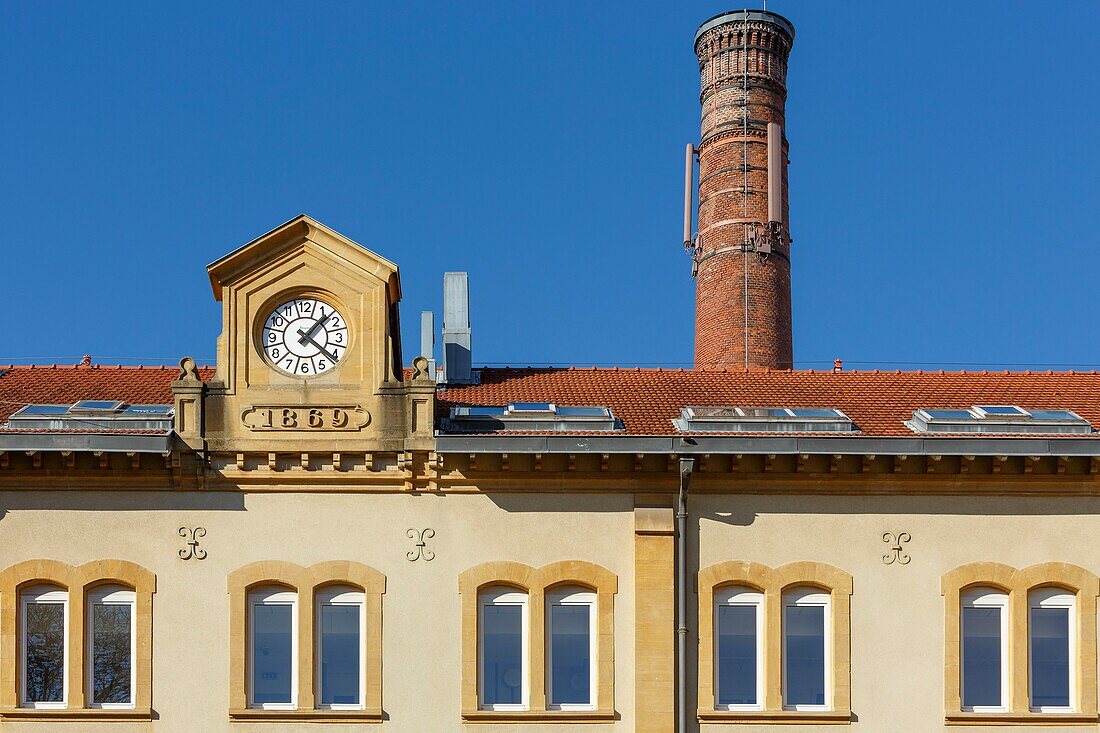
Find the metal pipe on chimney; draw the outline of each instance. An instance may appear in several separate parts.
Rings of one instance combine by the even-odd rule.
[[[694,159],[695,151],[692,143],[688,143],[686,147],[685,162],[685,173],[683,221],[683,240],[685,247],[692,246],[692,212]]]
[[[769,122],[767,126],[767,170],[768,206],[769,222],[784,223],[783,214],[782,187],[783,157],[782,144],[783,138],[782,127],[777,122]]]

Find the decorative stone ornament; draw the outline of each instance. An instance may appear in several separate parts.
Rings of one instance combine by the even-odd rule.
[[[415,540],[415,548],[405,554],[408,561],[413,562],[422,559],[426,561],[434,560],[435,556],[435,552],[426,548],[426,541],[434,537],[436,532],[431,528],[426,528],[422,530],[417,530],[414,528],[409,528],[406,533],[408,538]]]
[[[180,371],[176,381],[185,382],[201,382],[198,372],[195,360],[191,357],[183,357],[180,361]]]
[[[199,547],[199,539],[206,536],[206,530],[202,527],[186,528],[188,527],[180,527],[178,531],[179,536],[186,540],[186,547],[178,551],[179,558],[186,561],[192,559],[201,560],[207,558],[207,552],[203,549]]]
[[[911,556],[904,551],[903,545],[911,541],[911,535],[907,532],[902,532],[895,534],[887,532],[882,535],[882,541],[887,544],[891,545],[890,550],[882,556],[883,563],[887,565],[897,564],[902,565],[908,565],[911,561]]]

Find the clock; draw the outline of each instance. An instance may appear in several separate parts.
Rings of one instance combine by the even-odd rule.
[[[347,322],[335,307],[321,300],[306,297],[287,301],[272,310],[264,323],[261,335],[263,351],[272,366],[283,373],[299,377],[308,377],[323,374],[335,368],[345,356],[349,337]]]

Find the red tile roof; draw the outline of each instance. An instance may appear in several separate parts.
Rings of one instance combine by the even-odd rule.
[[[56,366],[18,366],[0,367],[0,424],[25,404],[72,404],[80,400],[120,400],[132,404],[172,404],[171,382],[176,380],[180,368],[176,366],[135,367],[125,366]],[[204,366],[199,371],[203,380],[212,378],[214,370]]]
[[[614,368],[481,369],[479,385],[449,387],[439,393],[438,416],[445,416],[452,405],[503,405],[518,401],[549,401],[564,405],[608,406],[624,425],[626,433],[637,435],[666,435],[676,433],[670,421],[679,416],[681,406],[715,406],[837,408],[849,416],[864,436],[913,436],[904,423],[917,408],[962,408],[980,404],[1012,404],[1026,408],[1071,409],[1097,427],[1100,423],[1100,372],[983,372],[775,371],[677,370]]]
[[[980,404],[1014,404],[1025,408],[1070,409],[1100,428],[1100,372],[984,372],[772,371],[674,370],[619,368],[567,368],[487,369],[480,370],[480,385],[446,387],[438,393],[438,416],[445,416],[452,405],[503,405],[517,401],[551,401],[565,405],[608,406],[624,425],[626,433],[636,435],[674,435],[672,421],[684,406],[829,407],[844,410],[864,436],[912,436],[903,423],[919,408],[960,408]],[[0,423],[24,404],[70,404],[82,399],[116,399],[135,404],[170,404],[170,383],[176,379],[179,367],[49,366],[0,367]],[[200,377],[212,379],[214,368],[201,367]]]

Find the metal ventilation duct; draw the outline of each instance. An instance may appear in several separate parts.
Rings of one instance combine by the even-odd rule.
[[[446,272],[444,276],[443,356],[444,382],[448,384],[467,384],[472,382],[471,328],[470,326],[468,272]]]

